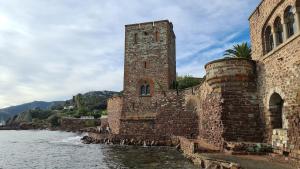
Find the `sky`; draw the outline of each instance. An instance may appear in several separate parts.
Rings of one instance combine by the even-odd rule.
[[[102,90],[122,91],[123,85],[124,35],[124,25],[135,23],[167,19],[173,23],[176,36],[177,68],[178,75],[190,75],[198,77],[205,75],[204,65],[208,62],[222,57],[225,50],[240,42],[249,42],[249,29],[248,18],[261,0],[133,0],[0,0],[0,108],[16,105],[37,100],[47,101],[66,100],[79,93]]]

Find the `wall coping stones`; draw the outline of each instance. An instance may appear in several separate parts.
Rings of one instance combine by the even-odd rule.
[[[228,61],[235,60],[242,60],[252,62],[254,65],[255,63],[255,61],[250,59],[242,58],[235,58],[227,57],[229,58],[225,58],[219,59],[209,62],[205,65],[205,70],[207,67],[207,66],[215,63]]]
[[[170,23],[172,23],[168,21],[170,20],[158,20],[160,21],[148,22],[139,23],[129,24],[125,25],[125,27],[134,26],[143,25],[152,24],[164,22]]]

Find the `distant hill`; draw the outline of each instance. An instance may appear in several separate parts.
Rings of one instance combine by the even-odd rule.
[[[20,105],[10,107],[2,109],[0,109],[0,121],[3,120],[8,120],[9,118],[24,112],[31,110],[37,109],[44,110],[59,109],[59,107],[70,106],[74,106],[76,111],[78,109],[83,109],[84,111],[101,110],[106,109],[107,103],[107,99],[113,96],[114,95],[118,95],[119,93],[120,92],[108,91],[93,91],[83,94],[78,94],[71,99],[66,101],[55,101],[51,102],[37,101]]]
[[[52,106],[61,105],[65,103],[64,101],[57,101],[49,102],[39,101],[35,101],[33,102],[27,103],[15,106],[8,107],[6,108],[0,109],[0,121],[2,120],[6,120],[9,118],[19,114],[26,111],[39,108],[39,109],[43,110],[47,110],[51,109]]]
[[[73,98],[71,102],[72,104],[73,105],[79,109],[83,107],[86,109],[91,111],[95,109],[99,110],[100,109],[106,109],[107,105],[107,99],[115,95],[118,95],[119,93],[120,92],[106,91],[93,91],[83,94],[79,94],[75,96],[73,96]]]

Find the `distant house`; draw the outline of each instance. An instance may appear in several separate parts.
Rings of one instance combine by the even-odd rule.
[[[81,116],[80,119],[95,119],[94,116]]]
[[[73,110],[74,108],[74,106],[64,106],[64,110]]]

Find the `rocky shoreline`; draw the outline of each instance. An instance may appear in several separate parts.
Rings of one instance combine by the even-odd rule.
[[[240,150],[238,151],[233,151],[221,152],[211,151],[211,153],[207,153],[207,151],[200,152],[194,151],[194,145],[190,143],[188,139],[181,137],[176,137],[176,136],[159,140],[145,138],[137,136],[124,136],[111,134],[107,132],[92,131],[87,133],[89,134],[81,139],[84,144],[95,144],[118,145],[146,146],[148,147],[155,146],[165,146],[174,147],[178,150],[182,152],[184,156],[193,162],[196,166],[200,166],[200,168],[205,169],[244,169],[240,163],[229,160],[223,159],[213,157],[214,154],[220,155],[226,157],[234,157],[242,159],[250,160],[265,161],[272,161],[283,165],[285,169],[299,169],[294,166],[300,165],[297,161],[293,161],[289,159],[289,164],[286,159],[286,158],[281,156],[270,153],[245,153],[244,148],[250,145],[255,145],[254,143],[244,144],[238,144],[234,146],[229,144],[227,146],[235,150]],[[265,147],[265,145],[262,146]]]
[[[82,142],[85,144],[101,144],[120,145],[125,145],[144,146],[179,146],[179,141],[174,138],[167,138],[159,140],[157,139],[148,139],[141,136],[142,137],[136,136],[127,136],[117,135],[106,133],[93,132],[89,131],[87,136],[85,136],[82,138]]]
[[[186,158],[192,161],[195,165],[199,166],[204,169],[216,168],[233,169],[242,169],[239,164],[230,162],[229,161],[219,160],[214,159],[205,157],[206,156],[201,156],[198,154],[192,154],[185,152],[181,146],[179,137],[172,137],[168,139],[158,141],[154,140],[144,139],[136,137],[132,137],[131,140],[128,136],[112,135],[114,134],[104,133],[97,133],[89,132],[87,136],[82,137],[82,142],[85,144],[98,144],[119,145],[123,145],[144,146],[150,147],[155,146],[165,146],[174,147],[178,150],[182,152]]]
[[[126,145],[151,147],[158,146],[164,146],[175,147],[178,151],[182,152],[185,157],[193,162],[196,166],[200,166],[200,168],[205,169],[212,169],[216,168],[225,169],[243,169],[239,163],[228,160],[220,159],[212,157],[208,155],[197,152],[190,151],[185,147],[189,147],[188,143],[184,141],[189,139],[183,139],[179,137],[173,137],[167,138],[160,140],[153,140],[141,137],[126,136],[116,135],[110,133],[102,128],[100,133],[98,128],[92,127],[88,128],[84,128],[77,130],[67,130],[60,128],[28,128],[24,129],[16,127],[9,127],[0,127],[0,130],[43,130],[47,129],[48,130],[61,131],[81,133],[87,133],[89,134],[82,137],[82,143],[87,144],[95,144],[118,145]],[[285,165],[286,161],[283,157],[275,157],[268,155],[256,155],[255,158],[260,159],[266,158],[269,160],[277,161],[281,161]],[[288,166],[296,166],[299,164],[295,163],[296,164],[286,164]],[[219,154],[226,156],[229,154],[223,153]],[[246,156],[240,156],[243,157],[248,157]],[[289,169],[294,169],[293,167]]]

